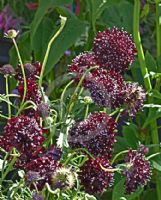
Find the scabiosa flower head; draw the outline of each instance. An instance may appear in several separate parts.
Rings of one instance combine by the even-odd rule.
[[[26,79],[30,79],[34,80],[33,79],[35,80],[37,75],[38,76],[39,76],[41,71],[41,67],[42,67],[40,62],[37,62],[33,64],[29,63],[24,64],[24,68]],[[19,63],[17,70],[16,78],[21,81],[23,80],[23,78],[20,64]]]
[[[115,26],[114,28],[105,30],[106,31],[100,32],[98,33],[94,41],[94,46],[93,50],[95,54],[96,59],[100,66],[106,69],[115,70],[118,72],[123,72],[128,69],[128,67],[134,60],[134,58],[136,54],[136,48],[134,43],[131,37],[126,31],[117,29]]]
[[[29,185],[30,185],[35,182],[41,180],[41,177],[39,172],[32,171],[28,171],[25,176],[26,184]]]
[[[93,100],[96,105],[105,107],[114,108],[118,107],[123,104],[123,95],[122,95],[124,90],[125,84],[123,77],[118,73],[114,71],[108,71],[101,69],[95,69],[88,77],[86,87],[87,88],[89,89],[91,96]]]
[[[81,183],[84,187],[86,192],[90,194],[100,193],[104,192],[107,188],[111,186],[113,182],[113,174],[112,172],[108,172],[102,169],[102,167],[107,168],[112,168],[110,165],[109,161],[103,158],[99,157],[95,158],[97,159],[89,159],[80,169],[79,177],[81,181]]]
[[[115,131],[117,125],[113,118],[109,117],[106,113],[94,113],[89,116],[89,118],[83,121],[75,123],[69,132],[69,143],[72,148],[86,148],[89,152],[95,156],[104,156],[107,158],[111,158],[112,154],[113,145],[115,141],[115,136],[114,129]]]
[[[86,53],[88,52],[84,53],[83,53],[79,55],[74,59],[73,59],[72,63],[69,67],[68,72],[73,73],[74,75],[74,79],[77,83],[79,81],[82,76],[86,71],[88,69],[97,65],[94,54],[91,52]]]
[[[45,139],[45,137],[43,135],[43,131],[34,118],[30,118],[22,115],[23,116],[15,117],[10,119],[7,124],[4,128],[4,135],[0,140],[0,146],[8,151],[9,151],[14,147],[19,151],[21,156],[20,155],[21,164],[31,159],[34,155],[38,153],[42,147],[41,147]]]
[[[70,189],[74,186],[75,182],[75,178],[74,173],[68,168],[62,167],[58,169],[57,169],[55,173],[52,176],[51,183],[52,181],[52,187],[55,189],[59,188],[60,189]]]
[[[7,64],[5,65],[3,65],[0,69],[0,73],[4,75],[8,75],[13,76],[15,75],[15,71],[13,67],[11,66],[13,65]]]
[[[128,115],[132,117],[133,117],[141,110],[142,110],[144,103],[144,102],[146,98],[146,93],[144,89],[140,86],[139,85],[138,83],[126,83],[124,99],[125,105],[125,110],[124,114]]]
[[[37,103],[37,105],[41,103],[42,99],[42,96],[40,90],[39,90],[37,81],[34,79],[28,79],[27,82],[27,88],[26,99],[24,100],[29,101],[29,100],[33,101],[36,105]],[[24,81],[19,81],[18,90],[20,96],[20,100],[22,100],[24,92]]]
[[[123,173],[126,179],[125,178],[126,189],[126,193],[129,194],[137,190],[139,186],[145,186],[149,180],[150,178],[151,172],[150,167],[150,163],[145,157],[145,151],[143,151],[147,148],[143,148],[143,146],[139,147],[138,151],[133,151],[131,148],[128,152],[128,154],[125,159],[126,165],[126,167]],[[147,151],[146,152],[147,154]]]
[[[40,117],[42,117],[44,119],[48,117],[50,112],[50,109],[48,104],[46,103],[42,103],[37,106],[37,111]]]
[[[40,180],[36,182],[36,184],[39,190],[42,190],[46,182],[47,183],[51,184],[51,176],[56,170],[56,169],[60,167],[60,166],[59,162],[55,160],[49,155],[50,156],[44,155],[42,155],[42,156],[32,160],[26,164],[25,168],[26,174],[29,171],[38,172],[41,178]]]

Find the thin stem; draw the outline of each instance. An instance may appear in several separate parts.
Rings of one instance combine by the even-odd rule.
[[[86,106],[84,119],[86,119],[88,115],[89,111],[89,104],[86,105]]]
[[[37,107],[35,103],[32,101],[26,101],[19,109],[16,115],[17,117],[21,112],[22,111],[25,109],[26,105],[31,104],[36,108]]]
[[[97,67],[99,66],[96,66],[92,67],[87,70],[86,71],[81,78],[72,96],[69,103],[69,108],[67,114],[71,113],[72,110],[75,104],[76,99],[78,98],[77,94],[79,89],[83,82],[86,76],[91,70],[99,68]]]
[[[9,79],[8,81],[8,75],[5,76],[6,82],[6,93],[8,102],[10,102],[10,99],[8,95],[9,95],[9,87],[8,83]],[[11,116],[11,107],[10,103],[7,103],[8,107],[8,117],[10,120]]]
[[[161,56],[161,33],[160,18],[161,16],[159,14],[159,4],[160,4],[157,0],[156,2],[156,37],[157,51],[157,57]]]
[[[60,101],[60,122],[62,120],[63,116],[63,107],[64,97],[67,90],[73,83],[74,81],[73,80],[69,82],[65,87],[62,93]]]
[[[24,84],[24,91],[23,96],[20,107],[20,109],[23,104],[25,100],[27,90],[27,86],[25,72],[22,60],[19,50],[19,49],[16,42],[14,38],[12,38],[12,40],[14,44],[18,57],[19,60],[22,73]]]
[[[151,91],[152,87],[149,75],[148,74],[148,70],[146,66],[145,58],[141,42],[139,30],[140,9],[140,0],[135,0],[134,7],[134,14],[133,27],[134,39],[137,49],[138,53],[138,57],[141,68],[141,72],[143,77],[145,87],[147,91]],[[159,144],[159,139],[157,126],[157,122],[158,121],[154,120],[150,123],[151,133],[151,135],[153,144]],[[160,176],[159,172],[157,172],[156,179],[156,185],[158,200],[161,200],[161,192],[160,187],[161,183]],[[148,101],[149,103],[153,103],[153,98],[151,97],[149,97]],[[157,152],[160,151],[159,147],[155,147],[155,151]],[[158,47],[158,55],[160,52],[160,47]],[[150,108],[149,111],[151,110]]]
[[[139,29],[140,10],[140,0],[135,0],[134,9],[134,14],[133,27],[133,31],[134,39],[136,46],[138,54],[139,62],[141,67],[141,71],[143,76],[144,83],[146,90],[150,91],[152,88],[149,76],[148,75],[148,70],[146,66],[145,58],[141,42],[140,34]]]
[[[104,171],[113,173],[114,172],[120,172],[122,170],[119,168],[107,168],[103,167],[100,163],[100,166]]]
[[[128,150],[123,150],[125,151],[122,151],[115,155],[112,161],[111,162],[112,165],[118,157],[126,153],[128,153]]]
[[[48,45],[45,55],[42,65],[42,67],[40,75],[39,84],[39,88],[41,88],[42,84],[43,77],[44,73],[48,58],[51,47],[52,44],[62,31],[66,23],[66,19],[67,20],[65,17],[61,17],[61,25],[59,29],[56,33],[51,39],[48,44]]]

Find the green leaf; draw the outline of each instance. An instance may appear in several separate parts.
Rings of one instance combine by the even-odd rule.
[[[49,8],[53,7],[66,5],[70,3],[72,3],[73,0],[40,0],[39,2],[39,6],[34,18],[31,28],[31,38],[33,43],[33,39],[38,27],[45,15],[48,11]]]
[[[75,17],[71,17],[69,18],[68,18],[65,26],[63,30],[60,34],[56,39],[54,43],[51,48],[49,55],[48,61],[46,66],[47,66],[46,70],[45,71],[45,75],[49,72],[59,60],[66,50],[72,46],[85,30],[85,24],[76,18]]]
[[[17,42],[18,44],[18,46],[20,51],[21,57],[23,61],[29,61],[31,56],[30,38],[30,31],[27,31],[21,35]],[[13,66],[17,66],[18,62],[18,59],[16,51],[14,46],[13,46],[10,51],[9,53],[10,57],[10,62]]]
[[[126,126],[123,126],[123,135],[126,141],[129,146],[135,149],[136,148],[137,148],[138,141],[137,136],[138,132],[137,127],[135,124],[130,124]]]
[[[113,190],[113,193],[112,200],[133,200],[137,197],[143,192],[143,188],[140,188],[130,195],[125,195],[125,185],[124,187],[125,182],[125,178],[124,178],[120,180],[116,185]]]
[[[105,26],[107,26],[107,25],[111,27],[115,26],[120,28],[124,27],[126,31],[131,32],[131,30],[133,19],[133,15],[130,14],[133,13],[133,5],[130,3],[126,1],[123,0],[119,2],[115,5],[112,5],[105,9],[100,19]],[[107,6],[108,4],[110,5],[109,1],[107,1]]]
[[[152,90],[150,94],[148,95],[159,99],[161,99],[161,93],[157,90]]]
[[[153,108],[152,110],[151,108],[148,116],[143,126],[144,127],[146,127],[150,122],[159,118],[160,116],[161,118],[161,108]]]
[[[157,197],[156,190],[154,189],[150,189],[149,191],[149,189],[145,191],[143,195],[142,200],[150,200],[157,199]]]
[[[161,155],[159,155],[151,159],[152,167],[157,170],[160,171],[161,171]]]
[[[153,71],[151,72],[157,72],[157,65],[155,60],[151,54],[147,51],[146,52],[145,57],[146,65],[148,69],[149,72]]]

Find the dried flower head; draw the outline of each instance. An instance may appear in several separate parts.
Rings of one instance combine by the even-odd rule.
[[[46,103],[42,103],[37,106],[37,111],[40,117],[42,117],[44,119],[48,117],[50,112],[50,109],[48,104]]]
[[[123,93],[125,85],[125,83],[123,77],[118,73],[114,71],[108,71],[101,69],[97,69],[93,71],[90,76],[88,76],[86,87],[90,92],[91,96],[93,100],[96,105],[106,107],[112,108],[116,108],[123,104]]]
[[[75,178],[74,173],[68,168],[62,167],[58,169],[57,169],[55,173],[52,176],[51,183],[52,181],[52,187],[55,189],[59,188],[59,189],[63,190],[62,189],[64,190],[73,188],[73,187],[75,183]]]
[[[146,98],[146,93],[144,89],[140,86],[139,85],[138,83],[126,83],[124,99],[125,106],[125,110],[124,114],[128,115],[132,117],[134,117],[137,113],[143,109],[144,102]]]
[[[136,53],[136,48],[134,43],[131,37],[127,32],[123,30],[124,29],[120,30],[118,28],[114,27],[115,28],[104,30],[106,31],[100,32],[98,33],[94,41],[94,46],[93,50],[95,54],[96,59],[100,66],[106,69],[112,70],[116,70],[118,72],[123,72],[128,69],[128,67],[134,60]]]
[[[15,75],[15,71],[12,65],[8,64],[4,65],[0,68],[0,73],[4,75],[8,75],[13,76]]]
[[[94,113],[89,116],[86,120],[75,123],[69,132],[69,143],[72,148],[86,148],[89,152],[95,156],[104,156],[107,158],[111,158],[113,149],[113,145],[115,141],[115,134],[114,130],[115,130],[117,125],[113,118],[109,117],[106,113]]]
[[[111,169],[112,168],[110,165],[109,161],[103,158],[99,157],[95,158],[97,159],[90,159],[82,166],[80,170],[79,177],[81,181],[81,183],[84,187],[86,192],[90,194],[102,193],[103,192],[109,187],[112,185],[113,181],[113,173],[111,172],[104,171],[101,166],[102,166],[105,168]]]
[[[128,154],[125,159],[126,165],[126,167],[123,173],[126,179],[125,181],[126,187],[126,193],[129,194],[136,191],[138,188],[138,187],[147,185],[148,182],[150,178],[151,172],[150,166],[150,162],[145,158],[145,153],[147,153],[147,148],[144,148],[142,144],[138,149],[138,151],[133,151],[131,148],[128,152]]]

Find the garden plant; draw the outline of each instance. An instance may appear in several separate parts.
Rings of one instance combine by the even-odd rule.
[[[12,44],[9,62],[2,65],[0,71],[5,80],[5,94],[0,94],[0,102],[7,106],[7,112],[0,111],[0,117],[3,128],[0,137],[0,199],[5,200],[105,200],[161,200],[161,153],[160,149],[161,85],[161,0],[134,1],[122,0],[82,0],[78,1],[64,0],[44,0],[19,2],[7,0],[1,2],[0,24],[1,36]]]

